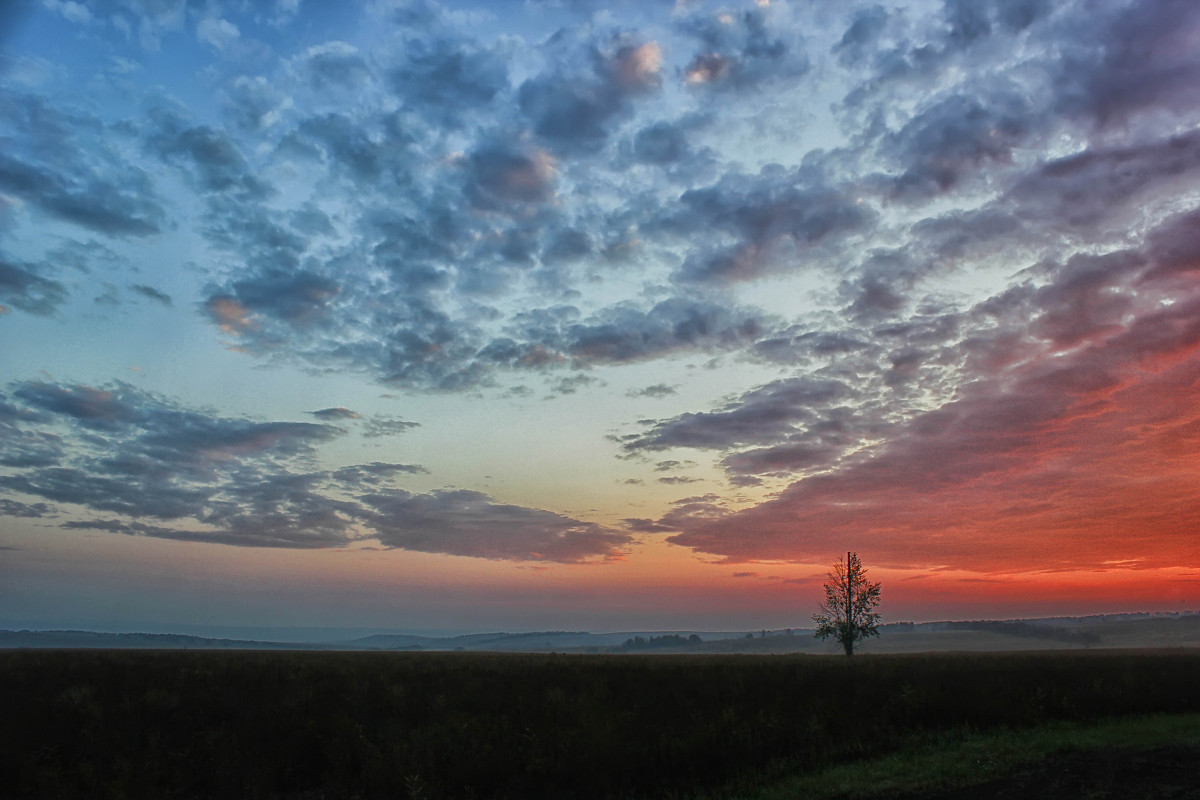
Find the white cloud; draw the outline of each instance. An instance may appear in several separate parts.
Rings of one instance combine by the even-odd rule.
[[[208,44],[220,50],[225,48],[240,38],[240,31],[234,24],[222,18],[209,17],[200,21],[196,27],[196,35],[198,40]]]

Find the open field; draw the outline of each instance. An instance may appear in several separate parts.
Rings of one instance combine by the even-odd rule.
[[[636,652],[710,654],[840,654],[841,648],[834,640],[816,640],[811,629],[787,629],[766,631],[647,631],[617,632],[553,631],[510,633],[501,632],[436,636],[405,633],[388,633],[322,640],[221,638],[159,633],[102,633],[73,630],[42,631],[0,630],[0,650],[9,648],[202,649],[444,651],[534,653],[631,653]],[[1200,613],[1185,612],[1100,615],[1070,618],[889,623],[879,627],[880,635],[857,645],[860,653],[1002,652],[1028,650],[1106,649],[1200,647]]]
[[[422,797],[723,797],[747,781],[761,787],[855,759],[880,758],[917,742],[954,741],[962,734],[1026,729],[1058,722],[1094,722],[1157,712],[1200,712],[1200,653],[1184,651],[1077,652],[839,657],[779,656],[630,656],[191,651],[14,651],[0,653],[4,716],[0,720],[0,744],[8,765],[4,789],[15,797]]]

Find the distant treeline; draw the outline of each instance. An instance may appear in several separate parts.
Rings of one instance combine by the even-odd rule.
[[[703,640],[696,634],[692,634],[686,637],[678,634],[668,634],[659,636],[652,636],[645,638],[640,635],[627,639],[619,648],[627,651],[636,650],[673,648],[685,648],[689,646],[702,644]]]

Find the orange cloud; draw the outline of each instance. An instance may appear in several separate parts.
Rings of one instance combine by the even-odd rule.
[[[231,334],[241,334],[259,327],[258,323],[251,318],[251,312],[242,304],[232,297],[222,295],[210,298],[205,304],[205,309],[209,315],[218,325],[223,332]]]

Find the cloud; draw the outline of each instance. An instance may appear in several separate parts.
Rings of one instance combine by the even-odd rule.
[[[16,470],[0,476],[0,490],[81,507],[108,517],[65,520],[64,528],[253,547],[332,548],[373,536],[387,546],[426,552],[504,560],[577,562],[618,557],[633,541],[627,533],[544,510],[499,503],[478,492],[446,489],[418,495],[393,486],[398,476],[429,474],[421,465],[381,462],[347,466],[328,472],[314,468],[316,448],[345,432],[328,424],[252,420],[212,416],[119,382],[103,388],[28,382],[15,385],[12,395],[25,408],[0,397],[0,437],[6,456],[21,454],[22,436],[54,450],[49,461],[8,457],[3,462]],[[0,514],[38,517],[55,513],[47,504],[0,498]],[[388,417],[367,421],[395,433],[415,425]],[[317,418],[347,419],[345,409],[325,409]],[[26,430],[27,426],[60,427],[65,435]]]
[[[351,44],[341,41],[330,41],[307,49],[299,58],[300,68],[312,88],[321,91],[358,91],[370,80],[372,72],[361,52]]]
[[[159,106],[152,109],[149,115],[152,127],[147,136],[146,147],[156,156],[165,162],[182,168],[201,192],[225,192],[240,191],[254,196],[268,192],[260,179],[250,174],[249,166],[237,145],[224,131],[205,125],[190,126],[183,111],[165,106]]]
[[[644,397],[654,399],[665,397],[678,394],[677,388],[664,384],[654,384],[637,390],[629,390],[626,394],[630,397]]]
[[[240,38],[240,32],[237,26],[225,19],[217,17],[206,17],[196,24],[195,32],[198,40],[222,51]]]
[[[332,473],[333,478],[352,489],[358,487],[362,484],[379,485],[390,481],[396,476],[402,474],[428,474],[428,470],[419,465],[379,462],[373,462],[369,464],[346,467]]]
[[[146,298],[168,307],[173,305],[172,298],[167,294],[147,285],[141,284],[135,284],[130,287],[132,290]]]
[[[791,171],[772,167],[755,175],[727,172],[712,186],[689,189],[680,196],[678,210],[656,223],[662,230],[697,241],[675,276],[679,282],[720,285],[751,280],[793,268],[796,255],[808,249],[836,245],[845,238],[865,233],[875,224],[876,215],[855,198],[837,187],[829,177],[806,167]],[[720,233],[723,238],[713,241],[712,234]]]
[[[485,108],[509,87],[509,65],[502,53],[475,42],[457,40],[447,37],[425,39],[413,37],[402,59],[388,73],[392,88],[408,107],[420,108],[429,115],[431,124],[456,125]]]
[[[1200,133],[1194,131],[1124,146],[1093,147],[1066,157],[1050,160],[1022,176],[1003,198],[1023,217],[1070,227],[1099,228],[1107,223],[1127,217],[1146,198],[1187,182],[1200,168]]]
[[[710,412],[689,412],[670,419],[655,421],[645,433],[626,436],[621,441],[626,452],[658,451],[679,447],[725,449],[748,444],[762,444],[788,438],[802,430],[801,426],[806,423],[814,429],[820,429],[823,420],[820,409],[835,410],[852,396],[848,385],[836,380],[803,377],[776,381],[748,392],[719,410]]]
[[[114,389],[98,389],[86,386],[63,386],[47,382],[28,382],[17,386],[13,395],[34,407],[50,413],[69,416],[90,427],[107,428],[134,422],[139,416],[136,390],[123,384]]]
[[[632,305],[613,306],[603,310],[587,321],[564,326],[558,330],[546,330],[541,333],[549,343],[554,343],[578,364],[624,363],[647,360],[686,350],[716,351],[738,347],[756,339],[763,332],[766,321],[750,310],[729,307],[705,300],[676,297],[659,302],[645,312]]]
[[[67,424],[67,435],[61,436],[45,431],[20,431],[24,437],[40,437],[43,444],[54,444],[54,459],[22,464],[23,470],[0,478],[0,485],[10,490],[101,511],[168,521],[188,518],[211,525],[217,538],[247,534],[247,543],[269,540],[281,547],[292,534],[298,546],[308,546],[314,533],[329,539],[334,533],[331,515],[344,510],[311,490],[317,479],[307,479],[307,487],[281,490],[283,480],[302,480],[289,471],[310,461],[316,445],[330,440],[341,433],[334,427],[308,423],[266,422],[209,416],[119,382],[103,388],[28,382],[16,385],[13,395],[41,415],[31,422]],[[343,544],[347,522],[341,522]]]
[[[0,515],[24,518],[41,518],[54,515],[54,511],[52,507],[44,503],[27,504],[0,497]]]
[[[792,484],[756,508],[736,512],[718,497],[687,499],[658,520],[629,522],[629,530],[674,528],[683,544],[730,559],[820,557],[844,536],[867,536],[897,563],[999,565],[1020,549],[1021,526],[1062,544],[1061,563],[1087,566],[1072,508],[1106,508],[1110,529],[1160,558],[1175,523],[1154,528],[1130,486],[1152,492],[1184,519],[1191,514],[1189,384],[1197,261],[1195,182],[1200,158],[1196,4],[1174,0],[1051,3],[1047,0],[950,0],[823,9],[803,4],[645,6],[632,15],[594,3],[535,5],[503,20],[423,3],[368,8],[371,35],[307,42],[249,56],[233,44],[293,16],[306,25],[314,9],[291,3],[240,15],[227,6],[95,4],[50,4],[96,36],[124,24],[128,40],[154,46],[171,34],[204,59],[215,110],[135,92],[145,76],[118,65],[143,116],[62,90],[42,97],[15,87],[51,85],[14,79],[0,96],[0,205],[10,253],[0,260],[0,310],[42,315],[61,314],[77,281],[91,298],[117,301],[119,286],[165,306],[173,300],[154,286],[109,274],[132,267],[118,238],[200,236],[201,297],[187,300],[232,348],[251,357],[317,371],[362,373],[396,391],[468,392],[491,386],[499,397],[530,396],[535,385],[578,401],[625,366],[662,362],[662,381],[628,393],[634,399],[687,398],[673,371],[680,356],[721,356],[731,375],[725,399],[626,427],[621,454],[683,462],[675,448],[708,449],[732,487]],[[415,464],[319,468],[317,449],[345,434],[357,412],[334,408],[310,411],[309,424],[222,417],[120,384],[93,387],[48,381],[15,385],[0,423],[6,490],[86,507],[122,533],[330,547],[368,535],[378,510],[353,496],[418,474]],[[494,552],[452,520],[502,503],[444,495],[387,495],[445,512],[445,540],[462,552]],[[513,542],[548,540],[558,521],[515,510]],[[608,540],[580,527],[561,557],[604,557]],[[361,421],[361,435],[401,434],[414,423],[384,416]],[[558,30],[518,39],[527,13]],[[47,241],[81,227],[97,240],[60,246]],[[1155,447],[1175,477],[1149,469]],[[528,542],[501,551],[544,553]]]
[[[619,556],[632,542],[632,538],[623,533],[547,511],[497,503],[485,494],[466,490],[443,490],[425,494],[414,494],[399,489],[362,495],[359,499],[372,510],[366,521],[385,545],[413,551],[444,553],[502,560],[579,562]]]
[[[772,24],[772,11],[763,7],[739,12],[721,11],[714,13],[705,8],[681,19],[679,25],[682,31],[697,41],[702,49],[684,69],[684,79],[688,84],[745,91],[789,79],[793,80],[806,73],[811,67],[793,28]]]
[[[148,172],[126,159],[112,143],[122,140],[120,129],[107,127],[99,119],[81,114],[62,112],[34,95],[7,92],[0,96],[0,130],[12,143],[0,157],[0,190],[25,202],[56,219],[111,236],[145,236],[160,232],[167,214]]]
[[[46,316],[52,314],[68,297],[67,288],[60,282],[38,275],[32,264],[19,265],[0,258],[0,300],[18,309],[35,315]]]
[[[1147,235],[1144,251],[1075,256],[1065,262],[1044,267],[1046,281],[1038,286],[1019,286],[974,308],[963,342],[968,373],[947,403],[894,421],[875,416],[872,438],[883,444],[860,450],[815,447],[779,425],[807,418],[804,413],[759,420],[754,413],[763,394],[751,393],[724,411],[663,421],[626,447],[647,449],[660,444],[734,447],[749,440],[791,439],[797,443],[729,453],[723,463],[734,474],[809,467],[812,472],[757,507],[712,518],[668,515],[658,522],[680,526],[672,541],[737,562],[765,559],[822,560],[851,541],[882,563],[915,567],[946,565],[977,571],[1029,571],[1045,569],[1096,569],[1113,558],[1161,567],[1200,563],[1185,521],[1200,508],[1195,471],[1189,462],[1200,420],[1183,398],[1200,373],[1200,328],[1194,320],[1200,298],[1191,269],[1180,283],[1172,269],[1176,237],[1194,224],[1192,212],[1166,220]],[[730,426],[732,420],[750,420],[748,428]]]
[[[568,395],[574,394],[583,388],[595,385],[603,385],[603,381],[590,375],[580,374],[576,374],[560,378],[553,381],[550,388],[552,393],[557,396]]]
[[[530,120],[534,132],[556,152],[574,155],[595,154],[606,145],[616,123],[631,113],[634,99],[657,91],[661,83],[662,51],[656,42],[637,42],[618,36],[611,42],[587,44],[582,49],[591,56],[587,65],[579,70],[548,70],[523,82],[516,93],[520,108]]]
[[[553,197],[555,181],[555,159],[547,152],[535,149],[516,149],[499,146],[491,146],[478,151],[471,156],[470,165],[474,187],[481,195],[481,200],[486,198],[494,201],[532,203],[545,202]]]
[[[400,435],[415,427],[420,427],[419,423],[403,420],[398,418],[376,415],[365,422],[362,435],[367,438],[371,438]]]
[[[1185,0],[1154,0],[1148,3],[1114,4],[1113,10],[1082,20],[1084,35],[1074,37],[1075,44],[1059,62],[1059,72],[1053,76],[1057,83],[1056,104],[1061,110],[1085,115],[1101,126],[1121,125],[1139,112],[1152,108],[1180,111],[1193,110],[1200,101],[1196,80],[1200,75],[1200,67],[1193,58],[1191,44],[1200,26],[1200,10]]]
[[[1019,86],[983,95],[952,95],[925,109],[898,131],[886,147],[906,169],[895,182],[895,195],[903,199],[932,196],[958,188],[968,177],[978,174],[983,167],[1007,164],[1012,160],[1014,149],[1033,133],[1035,115]]]
[[[332,407],[311,412],[309,414],[323,421],[354,420],[362,418],[362,415],[345,407]]]

